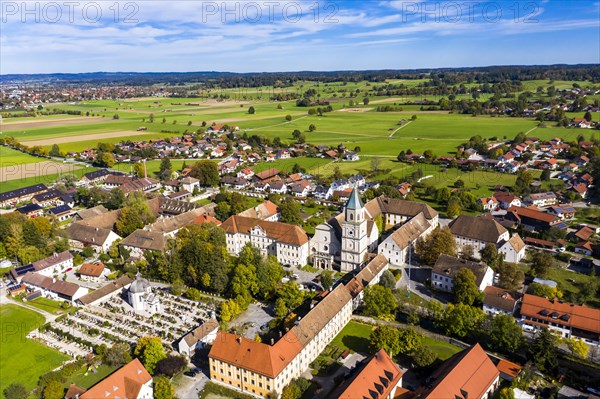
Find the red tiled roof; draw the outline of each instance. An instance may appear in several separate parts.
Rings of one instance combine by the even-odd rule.
[[[520,372],[523,368],[519,365],[504,359],[501,359],[497,365],[497,369],[498,369],[500,373],[507,375],[513,378],[517,377]]]
[[[579,305],[575,305],[564,302],[562,303],[556,300],[552,300],[528,294],[525,294],[522,302],[521,313],[522,315],[575,328],[600,334],[600,310]],[[557,312],[557,318],[552,317],[553,312]],[[545,310],[546,316],[539,313]]]
[[[96,399],[137,398],[142,386],[153,379],[140,361],[136,358],[92,387],[80,396],[81,399]]]
[[[264,230],[267,236],[280,242],[299,246],[308,243],[308,237],[302,228],[295,225],[277,222],[272,222],[255,218],[250,218],[236,215],[235,214],[222,223],[221,227],[227,233],[234,234],[236,233],[249,234],[252,229],[257,226]]]

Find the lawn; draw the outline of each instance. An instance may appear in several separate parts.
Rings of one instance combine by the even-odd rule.
[[[575,299],[579,291],[581,286],[591,284],[595,281],[597,284],[600,279],[600,277],[587,275],[566,269],[558,268],[551,268],[548,274],[547,278],[557,282],[559,290],[563,293],[563,297],[570,302],[579,302]],[[596,297],[586,303],[586,305],[591,307],[600,308],[600,298],[596,296]]]
[[[453,355],[461,351],[461,348],[451,344],[441,341],[439,341],[429,337],[424,337],[423,342],[424,345],[432,350],[437,354],[439,359],[446,360]]]
[[[88,371],[87,366],[83,367],[80,372],[72,376],[67,378],[67,381],[63,387],[68,388],[71,383],[76,384],[76,385],[85,389],[88,389],[103,379],[107,376],[115,371],[118,367],[113,367],[106,365],[100,365],[96,370],[96,372]]]
[[[25,302],[28,304],[39,309],[47,312],[53,314],[61,314],[69,310],[70,307],[66,309],[61,306],[62,304],[61,302],[50,299],[44,297],[40,297],[31,301]]]
[[[340,348],[348,349],[353,352],[366,353],[370,353],[369,346],[369,339],[373,326],[353,321],[350,321],[338,335],[334,339],[331,344]]]
[[[49,174],[49,175],[29,177],[28,178],[5,181],[0,183],[0,192],[4,192],[17,189],[28,186],[41,183],[48,184],[54,182],[61,177],[61,174]],[[80,178],[83,174],[97,170],[97,168],[91,167],[74,170],[72,174]]]
[[[0,167],[5,167],[13,165],[17,165],[42,162],[46,159],[30,155],[4,146],[0,146]]]
[[[44,323],[44,317],[34,311],[14,305],[1,305],[0,310],[1,337],[0,354],[0,392],[12,382],[22,383],[28,390],[34,388],[40,375],[50,371],[61,365],[62,361],[67,360],[68,357],[55,350],[25,338],[28,333]]]

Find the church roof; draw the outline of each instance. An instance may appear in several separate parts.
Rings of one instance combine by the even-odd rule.
[[[139,293],[146,292],[147,288],[150,287],[150,283],[138,273],[135,280],[134,280],[129,289],[130,292],[135,293]]]
[[[346,209],[355,210],[357,210],[363,208],[363,205],[360,199],[360,197],[357,189],[356,188],[352,190],[352,193],[347,203],[346,204]]]

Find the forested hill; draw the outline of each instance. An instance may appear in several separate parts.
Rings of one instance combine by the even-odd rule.
[[[361,81],[382,82],[388,79],[418,79],[429,78],[448,84],[454,84],[458,82],[491,83],[544,79],[549,80],[564,80],[600,82],[600,64],[565,65],[561,64],[544,66],[497,66],[466,68],[452,68],[397,70],[333,71],[311,71],[252,73],[239,73],[210,71],[200,72],[99,72],[66,74],[62,73],[48,74],[12,74],[0,75],[0,84],[18,83],[66,85],[79,84],[91,84],[148,85],[155,84],[178,85],[186,83],[203,83],[223,87],[254,87],[275,85],[288,86],[299,80],[326,82],[356,82]]]

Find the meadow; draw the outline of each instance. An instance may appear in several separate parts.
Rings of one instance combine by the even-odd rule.
[[[1,339],[0,352],[0,396],[6,386],[13,382],[22,384],[28,389],[35,388],[39,376],[61,365],[67,357],[59,352],[26,338],[27,334],[44,323],[44,317],[34,311],[14,305],[1,305],[0,310]]]

